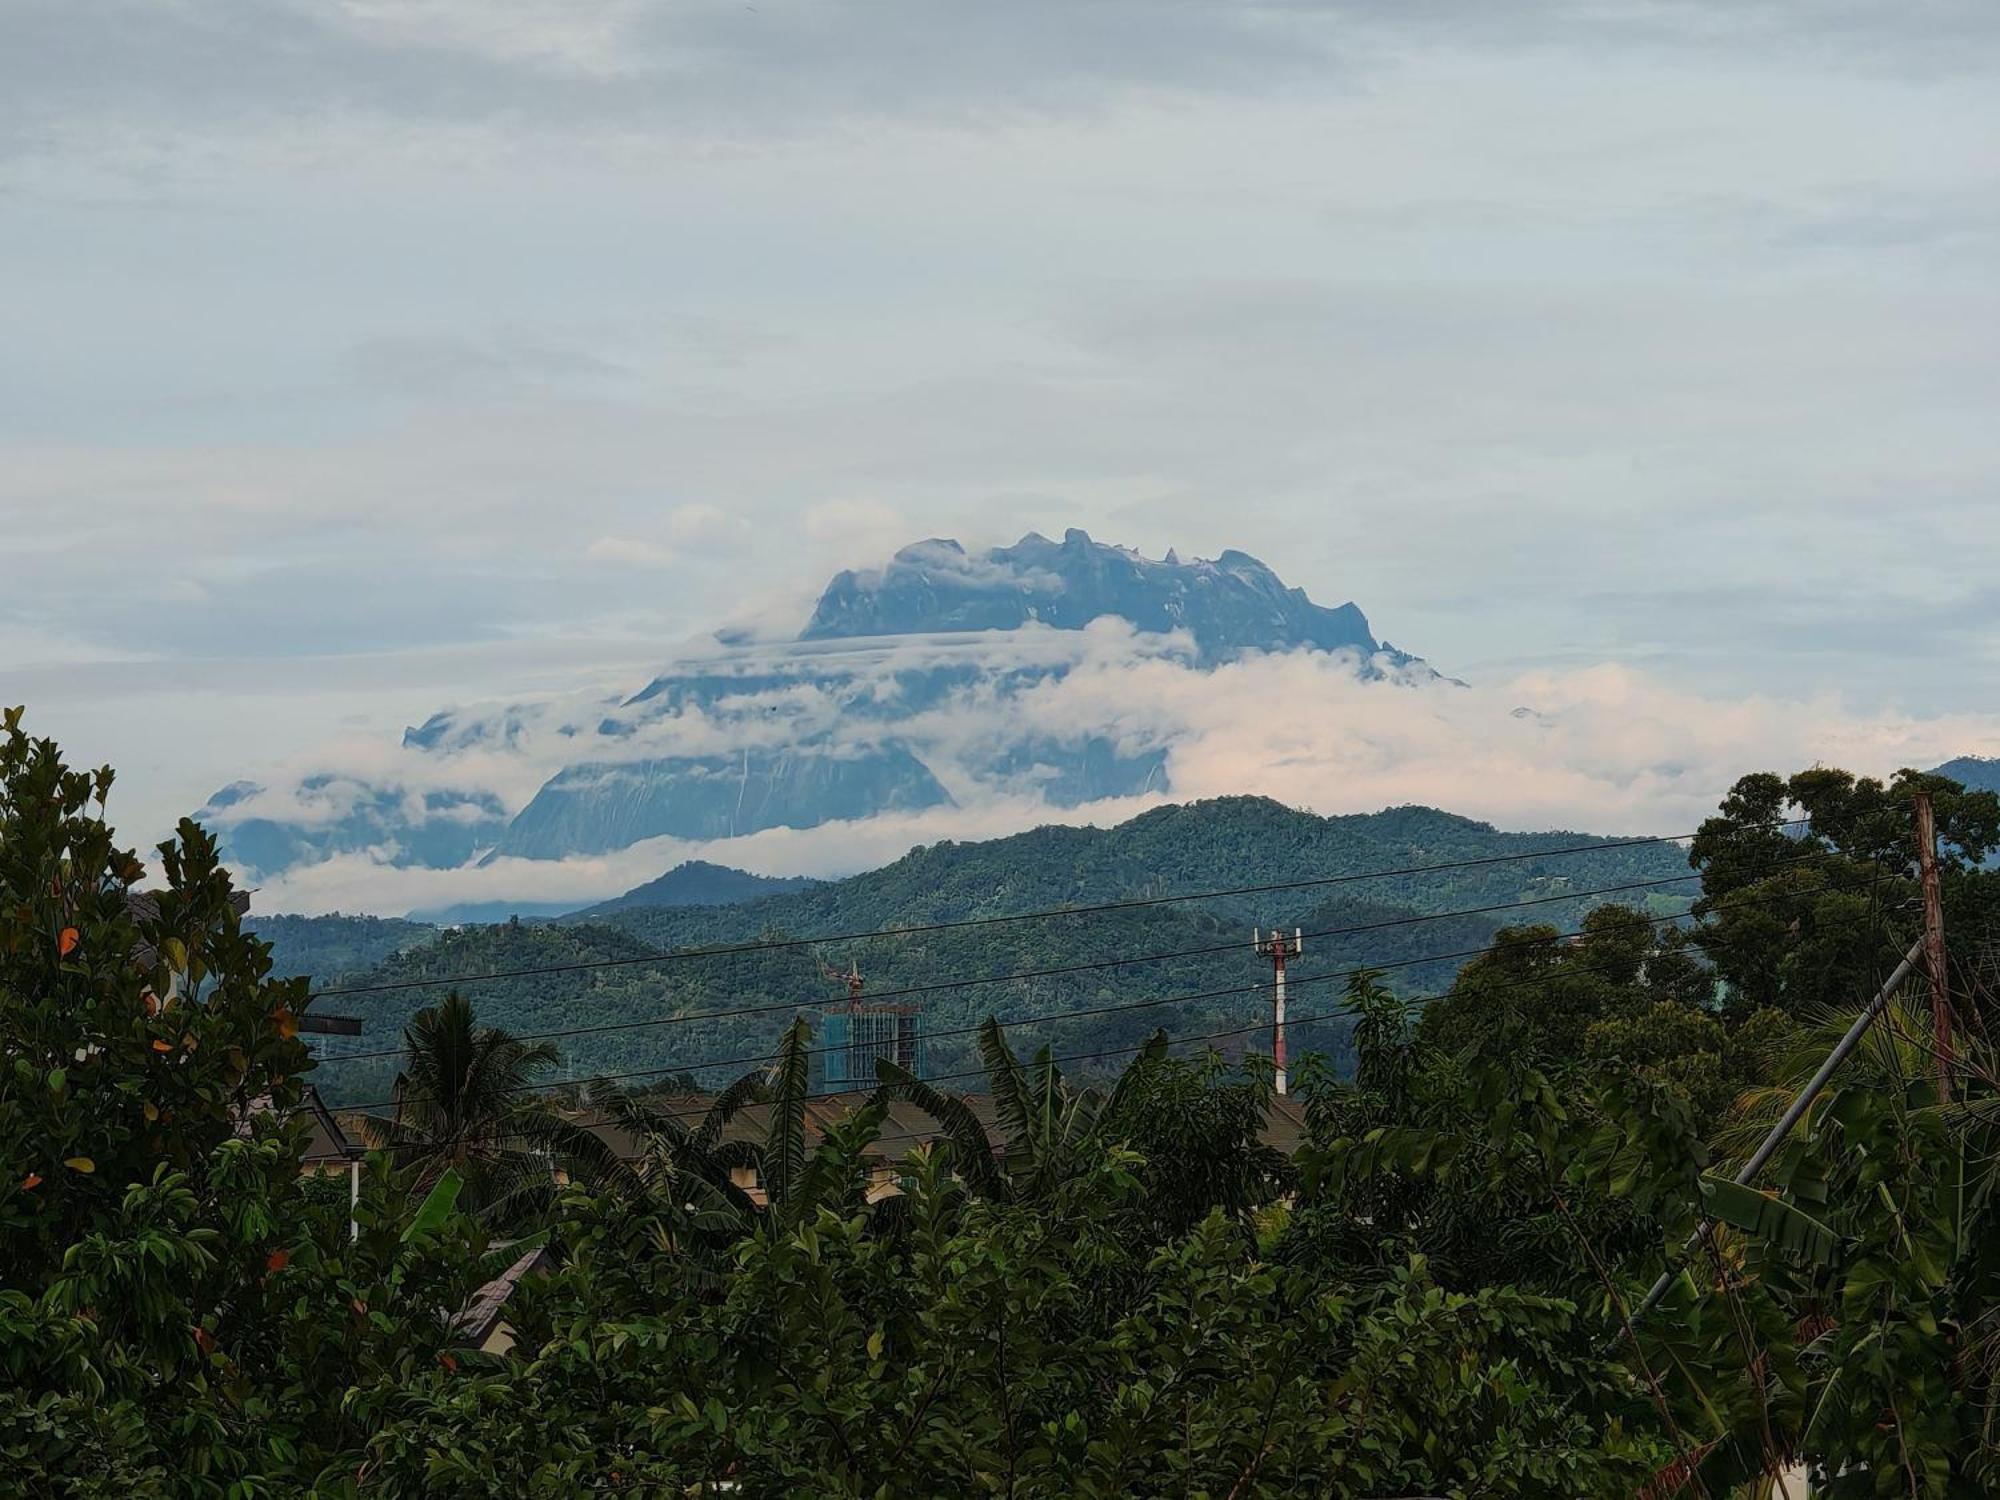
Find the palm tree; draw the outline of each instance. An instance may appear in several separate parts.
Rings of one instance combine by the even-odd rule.
[[[936,1090],[893,1062],[878,1059],[879,1097],[901,1096],[936,1120],[952,1147],[952,1166],[971,1192],[994,1201],[1040,1201],[1088,1161],[1118,1117],[1127,1095],[1150,1067],[1167,1054],[1167,1033],[1158,1030],[1124,1071],[1109,1096],[1068,1086],[1045,1044],[1030,1066],[1024,1066],[1007,1042],[998,1020],[990,1016],[980,1029],[979,1044],[1002,1140],[998,1151],[966,1099]]]
[[[373,1145],[391,1151],[398,1165],[411,1174],[413,1193],[426,1192],[449,1170],[465,1180],[467,1206],[493,1214],[516,1212],[531,1196],[545,1196],[556,1186],[558,1169],[602,1171],[607,1157],[596,1137],[561,1114],[534,1089],[560,1056],[549,1044],[523,1042],[501,1027],[478,1027],[472,1005],[454,990],[440,1005],[417,1012],[406,1031],[404,1064],[395,1084],[393,1113],[388,1120],[370,1120],[364,1129]]]
[[[670,1112],[656,1109],[642,1097],[614,1093],[600,1102],[608,1118],[634,1136],[638,1144],[631,1160],[612,1171],[612,1183],[629,1201],[654,1203],[663,1238],[675,1234],[671,1226],[713,1245],[729,1244],[765,1221],[787,1229],[811,1218],[822,1206],[849,1213],[864,1205],[866,1180],[861,1161],[886,1112],[887,1098],[877,1097],[827,1131],[818,1147],[807,1150],[806,1108],[810,1095],[811,1030],[804,1016],[787,1027],[771,1065],[744,1074],[715,1097],[699,1123],[689,1130]],[[747,1105],[768,1106],[763,1139],[722,1140],[727,1124]],[[750,1168],[765,1192],[762,1209],[734,1176],[739,1169]]]
[[[750,1141],[723,1141],[727,1126],[743,1107],[768,1098],[768,1073],[760,1068],[744,1074],[715,1097],[693,1128],[646,1097],[621,1090],[603,1093],[594,1100],[607,1122],[623,1129],[635,1142],[630,1156],[607,1167],[605,1184],[648,1222],[650,1239],[661,1250],[682,1249],[710,1261],[756,1226],[759,1206],[734,1176],[736,1169],[756,1167],[763,1153]]]

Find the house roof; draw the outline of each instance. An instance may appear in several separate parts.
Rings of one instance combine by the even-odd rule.
[[[482,1345],[503,1319],[507,1302],[523,1278],[534,1272],[548,1269],[553,1260],[545,1244],[537,1244],[526,1251],[503,1272],[479,1288],[468,1305],[453,1321],[454,1332],[473,1345]]]
[[[306,1113],[311,1123],[311,1134],[305,1155],[307,1160],[322,1161],[346,1157],[358,1153],[360,1148],[345,1132],[339,1120],[323,1101],[316,1088],[308,1084],[299,1105],[283,1114],[287,1120],[300,1112]],[[269,1094],[260,1094],[249,1101],[238,1121],[237,1133],[245,1137],[249,1134],[251,1121],[259,1115],[273,1113],[275,1108]]]

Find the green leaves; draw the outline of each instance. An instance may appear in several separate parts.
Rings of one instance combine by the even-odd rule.
[[[430,1190],[400,1237],[407,1244],[435,1234],[451,1217],[464,1188],[464,1180],[455,1170],[447,1170]]]
[[[1700,1189],[1706,1210],[1713,1218],[1755,1236],[1782,1251],[1819,1267],[1832,1264],[1839,1243],[1837,1234],[1828,1224],[1778,1195],[1707,1174],[1700,1179]]]

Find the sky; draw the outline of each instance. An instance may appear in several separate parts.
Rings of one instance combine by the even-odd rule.
[[[988,544],[1073,526],[1154,555],[1251,551],[1323,602],[1358,601],[1379,634],[1511,702],[1538,682],[1615,720],[1642,694],[1649,722],[1782,723],[1784,732],[1714,745],[1712,764],[1845,746],[1995,751],[1995,577],[2000,575],[2000,10],[1984,0],[1576,0],[1572,3],[1046,0],[969,7],[898,0],[0,0],[0,694],[83,760],[119,766],[121,824],[148,840],[222,784],[346,741],[383,743],[444,704],[635,688],[691,641],[735,619],[796,628],[829,574],[928,535]],[[1493,813],[1556,817],[1562,797],[1523,785]],[[1641,824],[1670,810],[1626,800],[1576,805]],[[1241,758],[1196,779],[1205,790],[1240,779]]]

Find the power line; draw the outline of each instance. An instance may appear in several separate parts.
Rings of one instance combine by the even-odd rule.
[[[1153,1043],[1150,1037],[1140,1042],[1109,1047],[1098,1047],[1051,1055],[1050,1063],[1085,1061],[1139,1052]],[[1169,1048],[1263,1031],[1269,1022],[1265,1018],[1243,1024],[1179,1037],[1168,1037]],[[673,1070],[676,1065],[666,1065],[579,1081],[583,1086],[620,1082]],[[1795,893],[1787,892],[1776,895],[1717,904],[1712,910],[1728,910],[1764,906]],[[1503,981],[1490,985],[1490,991],[1507,991],[1546,981],[1547,976],[1536,974]],[[690,1108],[652,1112],[659,1119],[691,1119],[706,1114],[710,1104]],[[934,1084],[987,1076],[984,1067],[935,1076],[921,1081]],[[1400,1003],[1411,1011],[1449,996],[1449,990],[1403,999]],[[1346,1012],[1343,1007],[1299,1018],[1302,1025],[1340,1020]],[[736,1059],[691,1065],[704,1068],[769,1062],[769,1053],[748,1059]],[[1179,996],[1110,1008],[1126,1010],[1204,997]],[[339,1111],[352,1112],[391,1107],[394,1100],[372,1104],[329,1106]],[[1003,1025],[1044,1021],[1057,1022],[1082,1013],[1068,1012],[1056,1016],[1021,1018]],[[1312,976],[1297,983],[1318,983],[1350,975],[1359,969]],[[301,1163],[344,1159],[335,1153],[301,1157]],[[1215,992],[1219,995],[1242,994],[1258,987],[1254,984]],[[1678,919],[1671,916],[1639,919],[1646,926]],[[1607,972],[1608,965],[1580,965],[1585,972]],[[500,1133],[471,1137],[472,1141],[493,1141],[504,1137]],[[544,1090],[546,1085],[522,1086],[528,1091]],[[1559,934],[1554,941],[1562,941],[1580,934]],[[1031,1060],[1023,1066],[1038,1066],[1038,1062]],[[1365,966],[1374,969],[1390,966]],[[818,1049],[807,1049],[809,1055]]]
[[[1243,946],[1239,939],[1222,943],[1123,957],[1108,958],[986,976],[974,976],[872,992],[864,998],[872,1004],[926,994],[1149,964],[1235,951]],[[1579,891],[1311,931],[1302,934],[1309,938],[1345,936],[1437,921],[1498,913],[1699,880],[1700,876],[1692,873]],[[741,1007],[518,1034],[515,1039],[526,1043],[712,1020],[734,1019],[801,1009],[799,1001],[784,1001]],[[403,1055],[404,1047],[330,1054],[322,1061],[355,1062]],[[1808,855],[1780,863],[1797,863]]]
[[[1178,1037],[1169,1036],[1166,1045],[1171,1048],[1264,1031],[1269,1025],[1268,1017],[1240,1025]],[[1140,1042],[1050,1056],[1050,1063],[1085,1060],[1137,1052],[1152,1044],[1152,1037]],[[1351,1012],[1343,1005],[1332,1010],[1291,1018],[1300,1025],[1340,1020]],[[1450,996],[1450,990],[1419,996],[1400,998],[1399,1003],[1409,1012]],[[1510,990],[1545,981],[1546,975],[1531,975],[1491,985],[1490,990]],[[923,1079],[926,1084],[987,1076],[982,1068]],[[1319,982],[1343,976],[1337,971],[1294,983]],[[1733,903],[1716,909],[1767,904],[1761,900]],[[1587,972],[1604,972],[1606,965],[1582,966]],[[913,1136],[905,1131],[876,1140]],[[1032,1060],[1023,1064],[1025,1069],[1040,1066]],[[1644,919],[1653,923],[1672,918]],[[1579,935],[1565,933],[1558,940]]]
[[[1679,842],[1696,836],[1685,833],[1593,843],[1422,865],[1159,896],[851,932],[673,950],[616,958],[524,967],[473,974],[412,979],[311,991],[309,999],[331,998],[638,965],[790,949],[1088,915],[1239,896],[1267,894],[1402,877]],[[1779,826],[1803,823],[1806,819],[1795,819]]]
[[[1070,1020],[1256,993],[1262,984],[1256,981],[1205,991],[1172,995],[1036,1016],[1017,1016],[1002,1022],[1002,1026],[1056,1024]],[[770,1060],[767,1052],[752,1056],[670,1063],[619,1073],[598,1075],[569,1084],[532,1084],[504,1092],[549,1092],[566,1087],[583,1087],[620,1082],[692,1068],[752,1067]],[[1490,950],[1490,946],[1477,949],[1435,954],[1384,963],[1359,965],[1294,980],[1295,986],[1325,983],[1367,972],[1375,972],[1482,955]],[[1763,905],[1794,894],[1787,892],[1751,900],[1718,903],[1711,912]],[[357,1113],[394,1107],[395,1099],[328,1107]],[[982,1023],[929,1033],[932,1038],[972,1034],[984,1029]],[[1637,918],[1640,924],[1650,926],[1681,920],[1683,913]],[[1106,1048],[1076,1056],[1114,1055],[1129,1048]],[[838,1048],[825,1046],[806,1048],[807,1056],[822,1055]],[[1260,1029],[1269,1021],[1261,1021],[1217,1035]],[[1554,942],[1584,935],[1579,931],[1555,935]],[[1307,1016],[1300,1024],[1328,1018]]]

